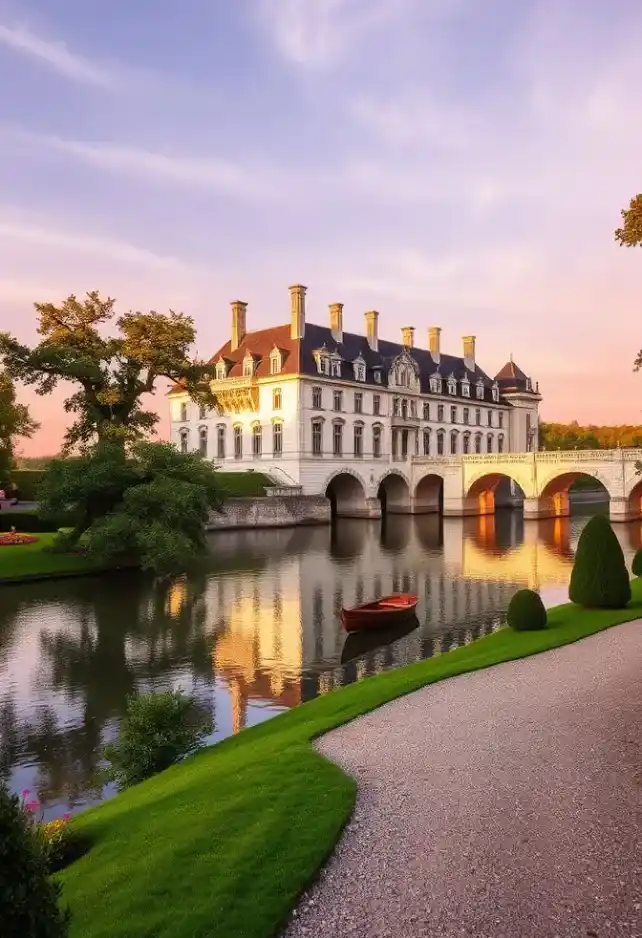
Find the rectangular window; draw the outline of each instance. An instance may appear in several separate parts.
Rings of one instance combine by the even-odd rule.
[[[489,410],[487,416],[487,423],[489,427],[493,427],[492,415],[492,411]]]
[[[283,449],[283,425],[279,422],[273,424],[273,453],[275,457],[282,455]]]
[[[457,423],[457,410],[456,406],[451,406],[450,411],[450,422],[453,423]]]
[[[375,370],[374,373],[374,377],[375,383],[379,383],[380,384],[382,379],[380,370]]]
[[[241,459],[243,455],[243,450],[242,427],[236,426],[233,431],[234,439],[234,455],[235,459]]]
[[[340,458],[343,454],[343,426],[340,422],[333,425],[333,455]]]
[[[354,428],[354,453],[355,457],[361,458],[363,455],[363,425],[357,424]]]
[[[363,394],[360,392],[355,392],[354,397],[354,412],[359,414],[363,412]]]
[[[438,405],[437,412],[437,419],[440,423],[444,421],[444,405]]]
[[[273,355],[270,360],[270,373],[273,375],[277,374],[281,371],[281,367],[280,356]]]
[[[255,425],[252,429],[252,452],[254,457],[259,457],[262,453],[262,429],[260,425]]]
[[[470,437],[467,432],[463,437],[463,454],[469,454],[470,450]]]
[[[199,433],[199,452],[202,458],[206,458],[208,449],[208,433],[206,428],[202,428]]]
[[[334,390],[333,394],[333,398],[334,410],[338,412],[342,411],[343,403],[343,392]]]
[[[379,394],[375,394],[373,397],[373,415],[380,415],[380,410],[381,400]]]
[[[411,398],[410,405],[410,411],[411,417],[416,418],[417,416],[417,405],[416,400],[412,399]]]
[[[275,388],[272,395],[273,399],[273,410],[280,410],[282,407],[282,390],[279,388]]]
[[[423,405],[423,419],[427,421],[430,420],[430,403],[428,402],[424,402]]]
[[[463,423],[465,424],[469,424],[469,408],[464,406],[463,411]]]
[[[503,412],[498,412],[498,426],[499,428],[503,428],[504,415]]]
[[[312,390],[312,407],[315,409],[322,409],[322,388],[318,387],[314,387]]]
[[[207,417],[207,409],[205,405],[200,405],[199,408],[199,419],[203,420],[208,418]]]
[[[180,415],[179,417],[180,421],[184,422],[188,420],[188,408],[187,403],[180,403]]]
[[[253,376],[254,370],[254,363],[253,359],[246,359],[244,363],[244,376],[247,377]]]
[[[450,434],[450,450],[451,454],[457,454],[457,432],[455,431]]]
[[[381,427],[376,425],[373,429],[373,454],[374,458],[381,458]]]
[[[430,455],[430,441],[431,435],[429,430],[425,430],[423,434],[423,449],[425,457]]]
[[[444,434],[445,433],[441,432],[437,434],[437,451],[438,455],[444,455]]]
[[[481,453],[482,443],[482,437],[480,433],[477,433],[475,439],[475,451],[478,455],[479,454]]]
[[[226,428],[223,426],[218,426],[217,429],[217,457],[220,459],[225,459],[226,455]]]
[[[476,425],[479,426],[481,425],[481,410],[480,408],[476,408],[475,414],[476,418]]]
[[[504,451],[504,438],[502,434],[501,433],[498,437],[498,453],[503,453]]]
[[[487,433],[487,452],[492,454],[493,450],[493,435],[489,433],[488,435]]]
[[[322,423],[319,421],[314,421],[312,425],[312,450],[314,456],[322,456]]]
[[[334,358],[331,362],[331,375],[334,377],[341,377],[341,361]]]
[[[393,416],[399,416],[399,398],[394,398],[393,401]]]

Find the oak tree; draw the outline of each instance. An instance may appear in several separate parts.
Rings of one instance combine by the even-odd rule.
[[[14,462],[16,437],[31,437],[40,425],[31,418],[27,406],[19,403],[16,398],[15,386],[9,374],[5,371],[0,371],[0,485],[4,484]]]
[[[81,301],[73,293],[59,305],[36,302],[41,340],[32,348],[7,333],[0,334],[0,356],[10,377],[34,387],[39,395],[47,395],[61,382],[69,382],[75,389],[65,402],[65,410],[76,417],[66,434],[63,452],[68,453],[77,447],[85,447],[97,441],[127,442],[153,434],[159,415],[145,407],[145,396],[155,393],[160,378],[182,384],[192,398],[210,408],[216,403],[209,386],[210,366],[195,361],[189,354],[196,336],[192,318],[176,312],[128,312],[115,319],[116,331],[107,335],[107,327],[115,318],[115,299],[101,297],[98,291],[92,291]]]

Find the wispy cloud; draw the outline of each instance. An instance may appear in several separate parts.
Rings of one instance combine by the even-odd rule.
[[[115,85],[115,78],[108,70],[71,51],[63,41],[41,37],[24,26],[0,24],[0,44],[19,54],[36,60],[48,68],[69,79],[76,82],[110,88]]]

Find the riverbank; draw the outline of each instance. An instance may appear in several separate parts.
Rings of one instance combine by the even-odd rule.
[[[272,938],[332,850],[354,807],[356,784],[337,767],[320,756],[311,744],[315,738],[398,697],[441,680],[563,646],[614,625],[642,617],[642,580],[632,583],[633,599],[628,609],[617,611],[582,611],[569,604],[549,610],[549,628],[543,632],[519,633],[503,630],[447,654],[380,675],[326,695],[209,748],[192,759],[78,817],[74,822],[93,842],[92,851],[63,873],[64,895],[74,911],[72,938],[129,938],[152,934],[184,938]]]
[[[0,584],[6,584],[62,577],[86,575],[105,571],[96,562],[81,554],[68,554],[50,553],[46,548],[51,546],[56,536],[54,533],[34,533],[33,536],[38,538],[37,542],[29,544],[5,546],[0,546]]]

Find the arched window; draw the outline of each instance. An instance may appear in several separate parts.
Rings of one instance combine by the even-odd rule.
[[[315,456],[321,456],[323,452],[323,421],[320,419],[316,419],[312,421],[312,454]]]
[[[444,449],[445,431],[439,430],[437,433],[437,455],[444,455]]]
[[[340,458],[343,454],[343,422],[335,421],[333,424],[333,455]]]
[[[275,421],[273,424],[272,435],[273,433],[273,453],[275,457],[281,456],[283,452],[283,424],[279,421]]]
[[[353,433],[353,446],[354,456],[358,458],[363,457],[363,437],[364,425],[360,421],[354,424]]]
[[[217,458],[221,459],[225,459],[226,455],[226,430],[225,425],[221,424],[217,426]]]
[[[424,429],[423,434],[423,452],[425,456],[430,456],[431,447],[430,443],[431,439],[431,434],[430,429]]]
[[[256,458],[262,456],[262,429],[261,425],[257,423],[252,426],[252,455]]]
[[[469,454],[470,450],[470,433],[467,432],[463,434],[463,454]]]
[[[373,432],[373,458],[380,458],[382,454],[382,429],[381,425],[377,424],[373,426],[372,434]]]
[[[188,454],[189,438],[189,432],[186,428],[180,431],[180,450],[182,454]]]
[[[206,459],[208,450],[208,431],[206,427],[201,427],[199,431],[199,454]]]
[[[482,450],[482,433],[477,433],[475,437],[475,453],[480,454]]]
[[[490,434],[487,434],[487,452],[492,454],[493,450],[493,434],[488,433]]]
[[[454,429],[450,434],[450,450],[451,454],[457,454],[458,448],[457,444],[458,442],[458,432]]]
[[[503,453],[504,451],[504,436],[503,434],[499,434],[498,439],[498,453]]]
[[[243,441],[242,428],[239,424],[233,427],[234,449],[234,459],[242,459],[243,455]]]

